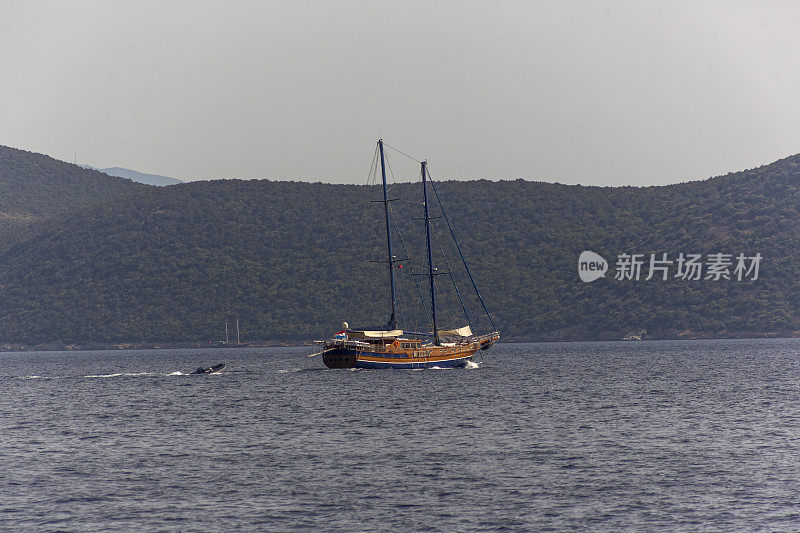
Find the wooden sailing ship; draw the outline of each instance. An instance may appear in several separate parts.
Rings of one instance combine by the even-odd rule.
[[[421,172],[427,257],[427,275],[429,282],[432,332],[409,332],[398,328],[396,308],[395,264],[398,260],[393,254],[392,237],[383,140],[378,140],[380,160],[386,233],[388,275],[391,303],[391,315],[386,327],[382,329],[350,329],[346,322],[343,330],[335,334],[332,339],[321,341],[324,349],[316,355],[322,355],[324,363],[328,368],[399,368],[464,367],[470,362],[478,351],[487,349],[499,340],[499,335],[456,241],[456,246],[476,295],[492,327],[492,332],[480,335],[473,334],[471,325],[451,330],[439,330],[437,320],[437,304],[435,278],[436,270],[433,265],[431,254],[431,231],[428,195],[428,174],[426,162],[421,162]],[[448,219],[447,224],[454,241],[455,236]],[[442,214],[447,218],[442,207]]]

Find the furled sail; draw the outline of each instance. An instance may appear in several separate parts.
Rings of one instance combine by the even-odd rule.
[[[457,329],[451,330],[440,331],[439,334],[443,336],[455,336],[468,337],[473,335],[472,331],[469,325]]]

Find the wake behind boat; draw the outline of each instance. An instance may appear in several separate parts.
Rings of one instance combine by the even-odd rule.
[[[429,178],[426,161],[421,162],[421,176],[424,212],[427,273],[418,275],[428,276],[430,301],[430,332],[411,332],[398,329],[396,307],[395,266],[399,261],[393,253],[391,224],[386,174],[386,167],[383,139],[378,141],[381,171],[386,233],[388,276],[391,305],[391,314],[387,326],[382,329],[350,329],[348,324],[330,340],[322,341],[323,350],[316,355],[322,355],[324,364],[330,368],[399,368],[464,367],[480,349],[486,350],[499,340],[499,334],[479,292],[434,186],[432,187],[440,208],[475,293],[492,327],[492,332],[479,335],[473,334],[471,325],[449,330],[440,330],[437,319],[437,297],[435,277],[439,272],[434,268],[431,252],[431,231],[428,190]],[[466,316],[466,308],[462,300],[461,305]]]

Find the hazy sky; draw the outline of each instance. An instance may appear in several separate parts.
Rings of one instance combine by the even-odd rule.
[[[437,179],[516,178],[586,184],[659,184],[703,178],[763,164],[800,151],[800,2],[670,1],[383,2],[379,1],[195,2],[20,2],[0,0],[0,144],[32,150],[72,162],[75,149],[78,161],[100,167],[120,166],[187,179],[234,177],[365,183],[376,139],[381,134],[388,143],[419,158],[428,158]]]

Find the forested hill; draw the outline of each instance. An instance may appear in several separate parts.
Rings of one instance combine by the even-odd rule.
[[[116,177],[57,160],[45,155],[4,146],[0,146],[0,230],[75,210],[86,208],[107,200],[146,190],[146,186],[127,179]]]
[[[0,250],[0,343],[194,341],[221,339],[224,322],[240,318],[244,339],[297,340],[319,338],[338,330],[342,321],[364,325],[383,325],[388,317],[385,264],[368,262],[382,254],[382,216],[376,187],[285,182],[223,180],[148,189],[137,195],[40,223],[23,241]],[[800,329],[800,156],[792,156],[767,166],[706,180],[662,187],[582,187],[524,181],[438,182],[437,187],[477,282],[505,340],[618,339],[629,331],[645,329],[652,338],[725,337],[796,334]],[[666,282],[658,276],[646,281],[646,264],[639,280],[615,280],[614,263],[622,253],[663,254],[674,260],[680,254],[762,254],[758,279],[675,279],[675,265]],[[420,246],[418,184],[396,185],[392,207],[409,253]],[[587,284],[578,279],[578,255],[590,249],[610,261],[607,277]],[[407,271],[420,262],[398,271],[400,289],[415,295]],[[443,219],[434,220],[441,234],[448,236]],[[400,259],[406,259],[398,238],[394,239]],[[444,313],[443,324],[462,325]],[[416,310],[413,297],[400,296]],[[476,308],[464,288],[468,308]],[[457,270],[453,258],[446,268]]]

